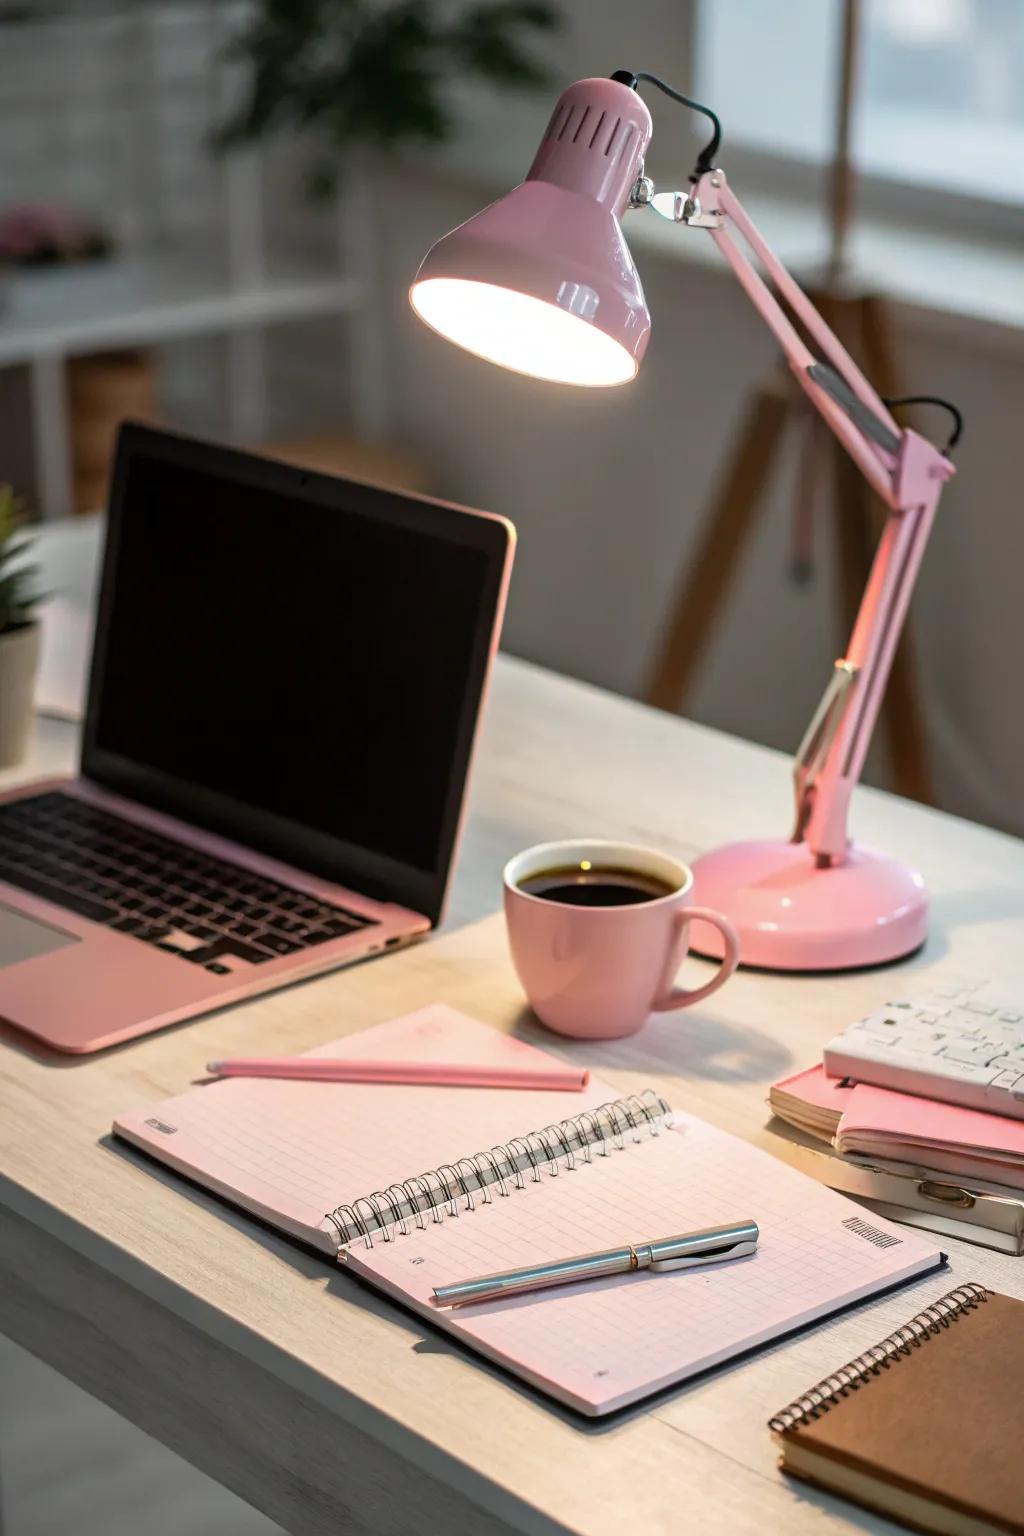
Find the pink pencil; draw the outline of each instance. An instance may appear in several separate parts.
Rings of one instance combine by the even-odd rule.
[[[294,1058],[236,1058],[210,1062],[207,1069],[212,1075],[338,1082],[409,1084],[415,1085],[510,1088],[561,1091],[581,1091],[589,1084],[588,1070],[568,1066],[518,1067],[460,1064],[441,1062],[417,1062],[298,1057]]]

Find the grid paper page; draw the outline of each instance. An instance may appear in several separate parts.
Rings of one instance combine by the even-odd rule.
[[[453,1088],[399,1085],[328,1083],[239,1078],[222,1080],[116,1119],[114,1132],[217,1193],[298,1237],[334,1252],[337,1235],[324,1214],[396,1183],[457,1161],[619,1097],[611,1085],[594,1080],[583,1092]],[[551,1064],[549,1055],[439,1003],[340,1039],[306,1054],[336,1058],[450,1061],[492,1065]]]
[[[367,1250],[361,1242],[348,1248],[350,1266],[417,1308],[470,1344],[586,1413],[606,1413],[936,1264],[941,1256],[928,1241],[872,1215],[761,1151],[690,1116],[676,1115],[675,1128],[583,1163],[513,1191],[437,1225],[432,1223]],[[450,1311],[432,1307],[432,1287],[518,1266],[633,1243],[752,1217],[762,1233],[756,1255],[724,1264],[656,1275],[640,1273],[568,1286]],[[842,1225],[852,1217],[875,1236]]]

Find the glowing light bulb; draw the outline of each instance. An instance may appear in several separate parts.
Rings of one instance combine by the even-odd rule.
[[[594,387],[609,387],[630,381],[637,374],[638,362],[625,347],[587,320],[543,300],[493,284],[458,278],[428,278],[412,286],[409,299],[417,314],[436,331],[473,354],[517,372],[555,382]]]

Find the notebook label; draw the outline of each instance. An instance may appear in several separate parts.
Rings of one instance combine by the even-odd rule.
[[[844,1220],[842,1224],[845,1228],[872,1243],[879,1248],[888,1248],[901,1243],[903,1239],[894,1234],[882,1231],[859,1217],[851,1217]]]

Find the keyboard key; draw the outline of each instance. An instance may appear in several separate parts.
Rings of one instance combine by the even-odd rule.
[[[176,925],[172,925],[160,947],[170,948],[183,955],[204,947],[204,940],[196,935],[185,930]]]
[[[273,920],[275,931],[285,934],[294,936],[303,933],[307,926],[303,921],[290,916],[284,913],[275,916]]]
[[[943,1056],[943,1060],[986,1066],[995,1053],[993,1049],[985,1045],[974,1045],[966,1043],[946,1047]]]
[[[869,1020],[857,1026],[855,1033],[858,1038],[886,1047],[901,1039],[903,1031],[885,1023]]]
[[[266,948],[278,955],[285,955],[294,952],[302,946],[280,934],[264,932],[256,936],[255,942],[261,946]]]
[[[219,960],[223,957],[230,957],[254,964],[266,963],[274,958],[273,953],[269,951],[230,937],[221,936],[198,950],[190,952],[185,958],[203,965]]]

